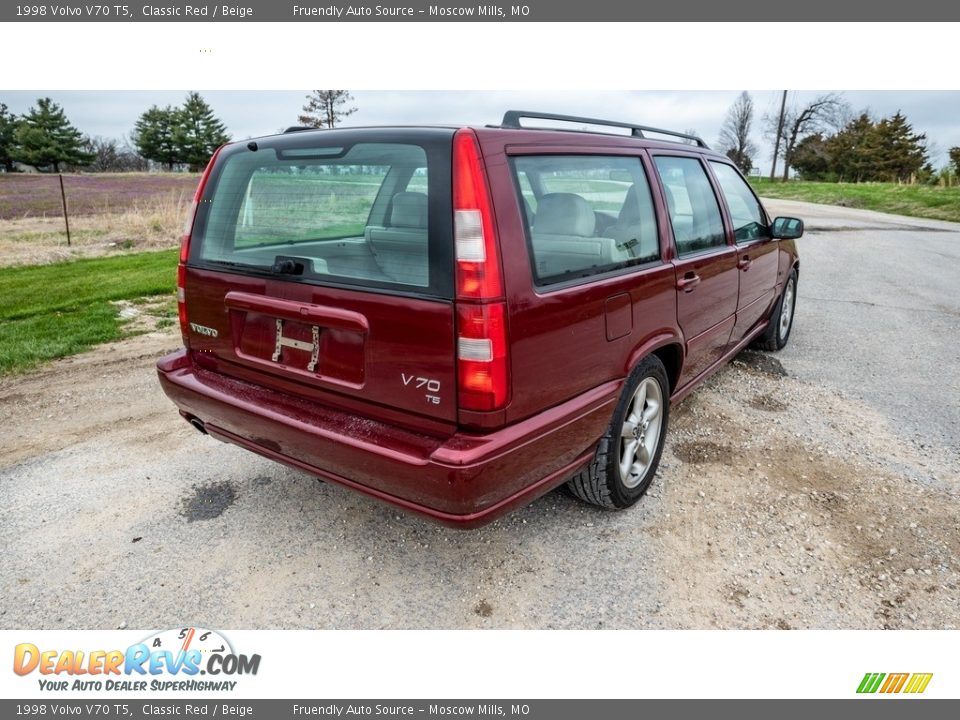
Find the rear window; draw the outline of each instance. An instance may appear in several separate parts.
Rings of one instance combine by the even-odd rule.
[[[221,163],[212,195],[207,195],[204,222],[196,224],[190,260],[240,271],[281,272],[290,277],[358,285],[425,289],[431,286],[430,220],[431,168],[426,149],[416,144],[361,142],[346,147],[336,146],[243,149],[232,153]]]
[[[660,257],[655,211],[647,179],[639,157],[569,155],[515,157],[513,168],[522,206],[532,253],[533,270],[539,285],[548,284],[654,261]]]

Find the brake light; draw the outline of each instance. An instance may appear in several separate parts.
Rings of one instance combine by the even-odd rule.
[[[509,386],[506,319],[506,304],[503,300],[503,286],[496,228],[485,170],[475,133],[469,129],[461,129],[455,134],[453,144],[453,190],[458,336],[457,342],[459,406],[465,410],[487,412],[501,409],[507,404]]]
[[[184,345],[189,349],[188,320],[185,295],[186,265],[189,257],[191,238],[197,211],[209,176],[217,158],[223,146],[220,146],[213,154],[200,179],[190,208],[188,212],[181,240],[179,259],[177,271],[177,288],[178,318]]]
[[[484,305],[458,304],[458,349],[459,404],[462,409],[477,411],[493,411],[501,408],[506,404],[508,392],[507,339],[505,320],[505,303],[498,302]]]
[[[453,187],[455,251],[457,263],[457,293],[459,299],[498,299],[503,294],[497,240],[491,202],[483,164],[475,135],[471,129],[462,129],[454,136],[453,157]]]

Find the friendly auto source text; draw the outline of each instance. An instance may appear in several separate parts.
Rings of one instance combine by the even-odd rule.
[[[501,6],[497,5],[451,6],[430,5],[425,9],[416,9],[409,7],[350,5],[308,6],[294,5],[293,12],[295,17],[355,18],[360,17],[412,17],[416,16],[437,17],[469,17],[473,16],[491,18],[524,17],[529,16],[530,8],[526,5]]]
[[[418,709],[410,705],[389,705],[379,704],[367,705],[339,704],[317,705],[295,704],[292,711],[295,716],[313,716],[334,717],[366,715],[393,716],[418,714]],[[430,704],[427,709],[430,716],[471,715],[506,717],[511,716],[524,716],[529,714],[530,706],[526,704],[512,704],[508,706],[493,704],[459,705]]]

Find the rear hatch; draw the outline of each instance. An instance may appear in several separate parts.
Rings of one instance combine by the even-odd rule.
[[[411,414],[446,425],[457,420],[457,369],[454,297],[453,220],[450,182],[453,129],[376,129],[295,132],[224,147],[215,159],[200,190],[195,220],[187,238],[182,283],[185,341],[198,365],[266,387],[350,409],[360,409],[368,416],[403,423],[415,422]]]

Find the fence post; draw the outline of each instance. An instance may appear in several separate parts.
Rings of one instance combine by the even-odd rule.
[[[71,241],[70,230],[67,207],[62,173],[59,173],[59,181],[61,193],[62,205],[66,229],[67,243],[69,248],[71,245]]]

